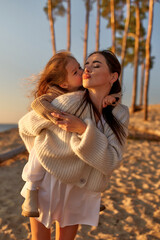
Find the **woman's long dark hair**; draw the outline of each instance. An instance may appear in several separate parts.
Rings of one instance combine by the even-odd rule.
[[[110,105],[102,109],[102,114],[106,122],[112,130],[120,143],[121,145],[123,142],[123,137],[126,136],[123,125],[113,114],[112,111],[114,108],[115,107]],[[88,57],[92,56],[94,54],[98,54],[96,53],[103,55],[105,59],[111,73],[117,72],[118,74],[118,76],[120,76],[121,70],[121,66],[117,58],[111,51],[107,50],[102,50],[104,51],[98,51],[91,53]],[[75,115],[77,113],[80,108],[81,110],[79,116],[80,117],[84,110],[87,105],[89,103],[91,116],[93,119],[92,112],[92,107],[95,114],[101,122],[101,116],[98,110],[91,100],[90,98],[88,89],[86,89],[84,96],[80,105],[76,111]],[[113,94],[121,92],[121,86],[118,78],[113,84],[109,94]]]

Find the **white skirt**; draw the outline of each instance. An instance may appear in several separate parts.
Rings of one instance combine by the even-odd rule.
[[[45,172],[43,178],[39,183],[38,200],[40,216],[36,219],[44,225],[45,227],[50,228],[52,223],[55,221],[58,221],[61,227],[70,226],[68,225],[84,224],[94,226],[98,226],[99,216],[100,203],[101,197],[101,193],[91,192],[85,189],[74,186],[70,184],[66,184],[57,179],[52,175],[46,171]],[[23,171],[23,179],[28,178],[30,169],[30,161],[25,165],[29,165],[25,167],[25,171]],[[21,194],[24,198],[26,194],[27,182],[21,192]],[[39,182],[39,177],[37,172],[37,179]],[[33,159],[35,156],[33,153]],[[34,182],[35,180],[35,174],[34,176]]]

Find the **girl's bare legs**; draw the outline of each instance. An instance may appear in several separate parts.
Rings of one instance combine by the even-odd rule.
[[[46,228],[43,224],[39,222],[34,218],[30,218],[30,222],[31,228],[32,238],[30,239],[35,240],[51,240],[51,234],[50,229]]]
[[[30,218],[31,232],[32,236],[31,240],[51,240],[51,233],[50,229],[46,228],[43,224],[39,222],[34,218]],[[60,227],[58,222],[56,222],[56,240],[74,240],[78,229],[78,225],[74,225],[68,226],[62,228]]]
[[[60,227],[58,222],[56,222],[56,240],[74,240],[78,229],[78,225],[74,225],[68,226],[62,228]]]

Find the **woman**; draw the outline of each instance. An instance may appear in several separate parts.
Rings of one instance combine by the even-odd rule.
[[[127,107],[120,104],[115,107],[109,106],[103,109],[102,104],[104,97],[112,93],[120,92],[120,86],[118,78],[120,74],[120,65],[114,54],[109,51],[99,51],[91,54],[86,61],[83,77],[83,85],[87,90],[85,92],[70,93],[59,97],[53,101],[54,106],[58,107],[61,111],[66,111],[77,116],[66,114],[52,114],[58,118],[57,125],[62,128],[62,132],[57,128],[44,123],[35,121],[37,116],[33,116],[33,112],[26,116],[20,123],[20,133],[22,133],[25,141],[29,146],[31,143],[29,139],[31,135],[36,136],[34,143],[36,150],[37,157],[43,166],[48,172],[46,173],[39,190],[39,205],[41,213],[39,219],[31,218],[32,240],[43,239],[50,239],[50,225],[53,220],[57,220],[60,224],[60,236],[58,239],[72,240],[75,236],[78,228],[78,224],[82,224],[97,225],[98,221],[100,200],[100,193],[106,189],[107,183],[114,169],[118,167],[122,158],[127,131],[129,115]],[[50,142],[53,136],[50,136],[52,130],[54,133],[54,141]],[[73,133],[64,133],[63,129]],[[53,147],[53,151],[48,147],[49,145]],[[31,124],[35,128],[29,129]],[[46,189],[47,183],[50,189]],[[48,140],[50,137],[50,141],[46,144]],[[60,144],[57,148],[56,144]]]

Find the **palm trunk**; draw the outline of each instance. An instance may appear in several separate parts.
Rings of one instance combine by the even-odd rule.
[[[52,46],[53,56],[56,52],[55,37],[54,26],[54,22],[52,14],[52,4],[51,0],[48,0],[48,15],[50,27],[51,35],[51,40]]]
[[[130,19],[130,0],[126,0],[127,9],[126,18],[125,25],[124,34],[122,42],[122,46],[121,57],[121,70],[122,68],[120,78],[121,87],[122,85],[123,76],[124,60],[126,51],[127,37],[129,25]]]
[[[99,45],[100,31],[100,6],[101,0],[97,0],[97,14],[96,29],[96,46],[95,50],[98,51],[99,49]]]
[[[141,65],[141,82],[140,95],[140,100],[139,105],[142,106],[143,104],[143,98],[144,84],[144,75],[145,65],[144,61]]]
[[[146,61],[145,76],[144,93],[144,120],[148,120],[148,93],[149,81],[150,65],[150,46],[152,31],[153,18],[153,14],[154,0],[150,0],[149,3],[149,14],[148,29],[146,43]]]
[[[139,46],[140,30],[140,17],[139,4],[137,0],[136,5],[136,30],[135,43],[134,60],[134,74],[133,83],[132,98],[131,111],[132,113],[135,112],[136,103],[137,93],[137,84],[138,68],[139,51]]]
[[[88,38],[88,34],[89,20],[90,5],[90,0],[87,0],[86,7],[86,18],[85,25],[84,38],[84,42],[83,57],[83,62],[85,63],[87,55],[87,50]]]
[[[110,4],[111,14],[111,22],[112,36],[112,52],[115,53],[116,52],[115,37],[115,19],[114,4],[114,0],[110,0]]]
[[[71,5],[70,0],[67,0],[68,5],[67,6],[67,50],[70,51],[71,41],[71,14],[70,9]]]

